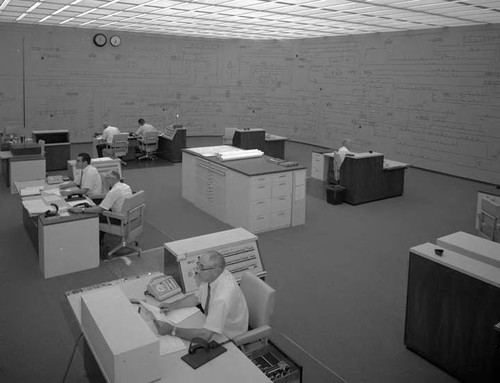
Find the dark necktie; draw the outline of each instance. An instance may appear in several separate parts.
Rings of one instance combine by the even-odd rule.
[[[209,306],[211,293],[211,288],[210,284],[208,284],[208,288],[206,300],[204,310],[205,315],[208,315]]]

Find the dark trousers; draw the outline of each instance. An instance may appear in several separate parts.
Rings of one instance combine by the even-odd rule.
[[[103,143],[104,144],[96,144],[96,148],[98,155],[99,158],[103,157],[103,149],[107,147],[107,144]]]

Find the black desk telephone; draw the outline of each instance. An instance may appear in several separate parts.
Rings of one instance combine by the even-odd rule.
[[[90,208],[91,206],[90,204],[86,202],[81,202],[83,203],[76,204],[72,207],[86,208]]]
[[[81,194],[74,194],[67,196],[65,200],[68,201],[74,201],[83,200],[86,198]]]
[[[58,215],[59,207],[57,204],[51,203],[50,206],[55,208],[55,211],[51,210],[47,210],[44,214],[45,218],[54,217]]]

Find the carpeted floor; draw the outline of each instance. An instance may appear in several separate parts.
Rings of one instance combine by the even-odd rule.
[[[456,382],[453,378],[406,349],[403,344],[406,285],[409,247],[458,231],[473,233],[477,191],[492,187],[475,182],[411,168],[407,170],[404,196],[356,206],[327,204],[324,198],[324,184],[308,179],[306,225],[259,234],[259,245],[269,284],[277,289],[278,297],[273,322],[273,340],[304,366],[303,383],[365,382],[446,383]],[[0,188],[1,214],[0,219],[0,270],[2,313],[0,317],[0,382],[32,383],[60,382],[80,331],[64,297],[65,291],[114,279],[163,269],[162,244],[169,241],[225,230],[229,226],[202,212],[181,198],[181,164],[165,166],[157,162],[146,167],[124,167],[125,181],[136,190],[146,190],[147,201],[145,230],[140,240],[143,249],[158,249],[144,252],[140,258],[133,256],[104,263],[96,269],[44,280],[38,269],[36,253],[22,225],[21,207],[17,196],[11,196],[3,183]],[[311,146],[287,142],[287,159],[296,160],[310,166]],[[75,356],[67,382],[87,383],[80,350]],[[192,138],[187,142],[191,147],[219,144],[220,138]]]

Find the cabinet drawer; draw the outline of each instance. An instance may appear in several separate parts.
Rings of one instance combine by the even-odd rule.
[[[271,201],[271,211],[274,212],[285,211],[289,211],[291,207],[291,197],[289,196],[284,196],[280,197],[274,198]]]
[[[272,186],[272,190],[271,197],[273,198],[277,197],[290,195],[292,191],[292,189],[291,176],[290,179],[277,182],[273,182]]]
[[[249,196],[250,196],[250,201],[255,201],[265,199],[269,199],[271,196],[271,184],[269,183],[264,183],[260,184],[255,184],[251,185]]]
[[[250,215],[249,226],[249,230],[253,232],[257,232],[269,230],[270,226],[270,220],[269,215],[267,212],[266,214],[262,214]]]
[[[270,205],[270,201],[269,199],[265,199],[263,200],[251,201],[250,204],[250,210],[249,210],[251,215],[258,215],[267,214],[269,210]]]
[[[250,182],[250,186],[253,187],[257,185],[268,184],[271,182],[271,175],[264,175],[260,176],[255,176],[251,177]]]
[[[275,228],[282,227],[290,226],[291,219],[290,210],[286,211],[274,212],[271,213],[271,228]]]
[[[281,173],[277,173],[272,175],[272,182],[275,183],[280,183],[285,181],[287,182],[291,182],[292,178],[292,172],[283,172]]]

